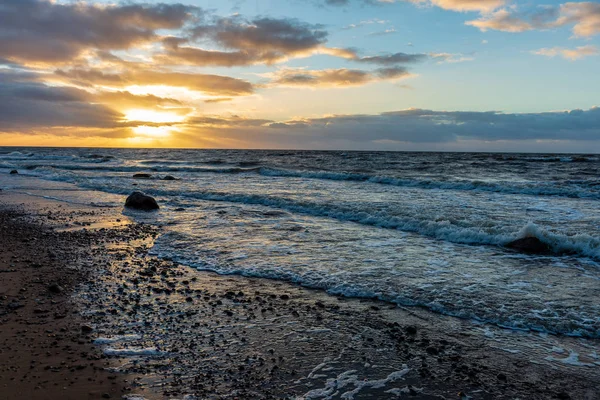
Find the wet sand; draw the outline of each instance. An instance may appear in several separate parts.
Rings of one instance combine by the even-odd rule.
[[[137,223],[122,215],[122,210],[79,206],[0,191],[0,322],[0,384],[3,399],[75,399],[138,396],[148,399],[292,398],[319,399],[471,398],[476,399],[600,399],[600,365],[595,357],[596,341],[511,331],[436,314],[416,308],[405,308],[378,301],[342,298],[278,281],[231,276],[221,276],[150,256],[148,252],[161,227]]]
[[[98,348],[92,344],[87,326],[80,316],[78,305],[73,303],[71,295],[79,282],[89,279],[89,270],[79,267],[77,253],[87,244],[79,239],[68,241],[61,235],[56,235],[46,225],[42,226],[26,216],[22,209],[11,207],[11,211],[0,209],[0,399],[82,399],[121,398],[128,384],[125,375],[117,375],[107,370],[109,363]]]

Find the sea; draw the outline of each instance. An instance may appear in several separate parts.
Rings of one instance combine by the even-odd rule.
[[[44,196],[70,202],[105,207],[123,207],[125,196],[139,190],[158,199],[160,211],[148,213],[124,209],[124,213],[137,221],[155,224],[163,228],[150,253],[201,270],[286,281],[344,296],[377,299],[406,307],[421,307],[439,313],[511,329],[590,338],[600,338],[600,155],[309,151],[35,148],[0,148],[0,175],[17,168],[20,178],[5,181],[4,188],[34,194],[43,189]],[[510,241],[532,235],[548,245],[553,252],[541,255],[523,254],[505,247]],[[138,172],[152,175],[149,179],[133,179]],[[163,180],[168,175],[177,180]]]

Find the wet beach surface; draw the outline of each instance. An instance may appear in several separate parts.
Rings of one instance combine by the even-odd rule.
[[[12,195],[5,190],[0,196],[3,236],[0,257],[2,276],[1,310],[3,359],[0,383],[11,400],[33,392],[28,398],[114,398],[140,396],[147,399],[237,398],[372,399],[400,398],[547,399],[594,399],[599,397],[600,368],[597,341],[508,330],[435,314],[417,307],[409,309],[373,300],[348,299],[278,281],[230,276],[221,276],[150,256],[148,252],[161,228],[133,222],[118,209],[75,206],[50,200]],[[62,288],[59,294],[49,289],[54,282]],[[52,397],[50,390],[62,391],[63,395]]]

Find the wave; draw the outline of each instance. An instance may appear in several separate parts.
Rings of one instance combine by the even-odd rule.
[[[600,182],[592,180],[563,181],[563,185],[550,183],[530,182],[519,184],[507,182],[493,182],[478,180],[443,180],[411,178],[404,178],[356,173],[323,171],[293,170],[264,167],[220,167],[215,168],[184,165],[161,165],[148,161],[148,167],[141,165],[107,165],[104,159],[92,159],[97,164],[28,164],[23,166],[27,169],[50,168],[58,170],[83,171],[141,172],[199,173],[234,174],[252,173],[267,177],[276,177],[359,182],[422,189],[441,190],[473,191],[540,196],[550,196],[572,198],[581,198],[600,199]]]
[[[508,232],[506,228],[490,226],[485,227],[469,225],[469,222],[460,224],[449,220],[428,220],[426,216],[399,214],[375,210],[364,207],[354,207],[337,203],[321,203],[260,194],[237,194],[213,191],[190,191],[183,194],[178,186],[170,187],[165,186],[164,189],[153,189],[148,193],[155,196],[174,197],[185,197],[189,199],[259,205],[317,217],[323,217],[383,228],[415,233],[440,240],[469,245],[488,245],[503,246],[514,240],[528,236],[534,236],[547,244],[555,254],[573,254],[594,259],[600,259],[600,238],[585,233],[572,235],[549,231],[532,224],[528,224],[518,232]],[[125,186],[116,185],[110,180],[89,179],[76,176],[55,175],[45,177],[50,179],[70,182],[91,189],[127,195],[130,190]],[[227,168],[228,173],[258,172],[261,168],[246,169],[238,168]],[[105,169],[100,166],[86,166],[93,169]],[[225,169],[212,169],[221,172]],[[136,171],[137,167],[128,167]]]
[[[264,269],[241,265],[212,258],[206,261],[198,257],[198,253],[194,251],[194,240],[181,232],[172,231],[159,236],[149,253],[160,258],[171,260],[198,270],[214,272],[223,275],[232,275],[285,281],[316,289],[324,290],[328,293],[346,297],[375,299],[402,306],[421,307],[440,314],[492,324],[508,329],[540,332],[570,336],[596,338],[600,337],[600,331],[590,320],[583,317],[575,319],[571,318],[568,323],[550,319],[545,320],[533,319],[525,314],[513,314],[499,313],[496,308],[490,307],[484,308],[468,306],[462,307],[454,306],[452,302],[442,305],[437,300],[417,295],[413,296],[390,288],[386,289],[374,285],[359,274],[347,276],[338,279],[334,276],[323,277],[328,271],[313,271],[305,273],[283,267]],[[181,251],[189,248],[191,252]]]
[[[449,190],[495,192],[499,193],[552,196],[575,198],[595,198],[600,199],[600,191],[592,189],[598,183],[589,181],[590,188],[575,187],[571,185],[566,187],[551,185],[546,186],[537,182],[523,185],[516,185],[503,182],[498,183],[475,180],[453,181],[444,181],[408,178],[399,178],[388,176],[375,176],[371,175],[321,171],[304,171],[261,168],[259,174],[267,176],[292,177],[333,180],[365,182],[412,188]],[[580,181],[581,186],[587,185]]]
[[[518,232],[498,233],[475,226],[461,226],[449,221],[432,221],[410,216],[401,216],[393,215],[383,212],[372,212],[354,209],[330,203],[324,204],[305,201],[298,201],[282,197],[275,197],[264,195],[245,195],[214,192],[193,192],[186,194],[186,197],[201,200],[218,201],[266,206],[285,210],[291,212],[319,217],[324,217],[366,225],[415,233],[432,238],[460,244],[475,245],[488,245],[503,246],[517,239],[529,236],[535,236],[550,247],[552,251],[558,255],[567,254],[574,254],[600,260],[600,238],[594,237],[588,234],[568,235],[550,232],[532,223],[528,224]],[[172,196],[181,196],[179,192],[164,190],[157,190],[153,195]]]

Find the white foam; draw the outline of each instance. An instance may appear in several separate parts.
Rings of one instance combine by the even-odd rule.
[[[115,343],[120,342],[134,341],[135,340],[141,339],[141,336],[133,334],[129,334],[131,335],[123,335],[108,337],[100,337],[94,340],[94,344],[98,345]]]
[[[593,363],[589,363],[583,362],[579,360],[579,354],[573,351],[569,351],[569,355],[564,358],[559,358],[551,356],[544,357],[548,361],[559,362],[565,364],[574,366],[595,367],[599,365],[599,364],[595,362]]]
[[[344,392],[340,396],[341,399],[350,400],[354,399],[357,394],[362,390],[366,388],[378,389],[383,388],[389,383],[394,382],[404,377],[410,370],[405,364],[402,370],[392,372],[385,378],[374,380],[361,380],[354,370],[346,371],[340,374],[335,378],[328,379],[324,387],[312,390],[297,398],[297,400],[306,400],[324,398],[328,398],[334,394],[339,392],[348,386],[354,386],[354,389]]]
[[[108,347],[103,350],[104,354],[111,356],[127,357],[130,356],[163,356],[168,353],[160,351],[156,348],[120,348],[120,349]]]

